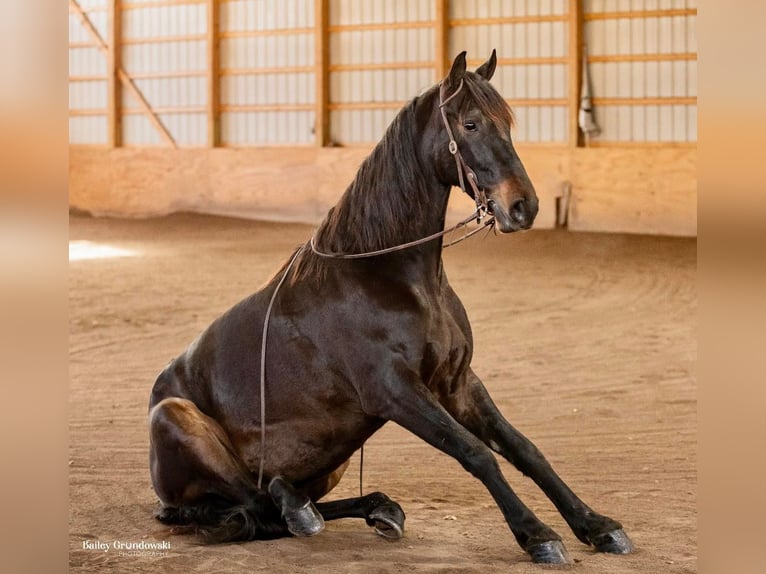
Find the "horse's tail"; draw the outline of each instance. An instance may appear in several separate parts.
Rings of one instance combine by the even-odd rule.
[[[264,493],[247,504],[233,504],[219,497],[209,497],[193,505],[172,508],[166,507],[156,516],[159,521],[175,527],[174,532],[179,534],[188,533],[196,533],[203,544],[216,544],[228,542],[275,539],[288,535],[285,524],[281,519],[280,514],[268,495]]]

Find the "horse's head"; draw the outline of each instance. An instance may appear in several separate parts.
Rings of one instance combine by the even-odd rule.
[[[437,114],[438,131],[432,142],[437,175],[444,184],[456,186],[460,184],[459,170],[463,171],[466,192],[473,196],[476,192],[469,184],[474,172],[478,190],[486,194],[487,207],[496,219],[498,228],[505,233],[530,228],[538,211],[538,200],[533,186],[513,146],[510,132],[513,120],[508,104],[489,82],[496,68],[496,54],[494,49],[490,58],[473,72],[466,71],[466,51],[455,58],[448,76],[441,83],[438,91],[441,113]],[[453,138],[457,145],[457,150],[449,141]]]

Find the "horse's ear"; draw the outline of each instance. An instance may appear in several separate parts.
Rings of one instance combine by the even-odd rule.
[[[497,62],[496,51],[494,48],[489,59],[476,69],[476,74],[484,78],[489,81],[494,74],[496,68]]]
[[[463,51],[457,55],[453,63],[447,78],[449,88],[456,89],[465,74],[466,68],[466,51]]]

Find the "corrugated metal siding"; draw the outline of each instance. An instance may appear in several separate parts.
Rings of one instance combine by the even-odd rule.
[[[568,109],[565,101],[568,96],[568,70],[565,62],[502,64],[502,59],[556,58],[562,60],[567,57],[568,43],[567,0],[524,0],[502,1],[452,0],[450,18],[453,25],[450,32],[450,54],[453,56],[466,49],[470,59],[485,60],[495,48],[500,62],[493,82],[512,107],[517,120],[514,139],[519,142],[550,142],[563,143],[567,141]],[[552,17],[559,17],[550,21],[532,21],[471,24],[469,20],[526,17]],[[554,103],[545,100],[559,100]]]
[[[107,83],[106,79],[107,67],[105,55],[93,44],[91,37],[83,26],[78,15],[70,11],[68,24],[69,32],[69,107],[70,111],[69,126],[69,142],[77,144],[106,144],[108,139],[107,110]],[[80,4],[101,36],[106,39],[107,18],[106,2],[102,0],[81,0]]]
[[[594,98],[621,98],[634,100],[630,106],[612,102],[608,105],[595,105],[595,114],[603,133],[594,139],[612,142],[692,142],[697,140],[696,98],[697,94],[697,64],[696,15],[677,15],[671,16],[627,17],[586,21],[585,34],[589,56],[608,60],[612,56],[627,58],[643,56],[647,61],[594,61],[590,65]],[[586,0],[584,7],[586,15],[607,12],[637,12],[655,10],[679,10],[697,8],[695,0],[622,0],[618,1]],[[693,59],[671,60],[651,59],[652,55],[683,55],[693,55]],[[693,103],[656,102],[663,98],[690,98]],[[650,98],[656,101],[644,104],[639,101]]]
[[[344,144],[364,144],[378,141],[403,104],[434,83],[434,47],[433,24],[435,17],[435,3],[431,0],[379,2],[344,0],[331,0],[329,6],[330,44],[330,137],[334,142]],[[379,24],[413,26],[374,29]],[[354,29],[372,25],[373,29]]]
[[[313,142],[315,89],[314,58],[314,2],[310,0],[287,0],[283,2],[273,2],[253,0],[237,0],[222,3],[220,7],[221,40],[220,44],[221,88],[221,135],[223,144],[237,146],[292,143],[307,144]],[[278,68],[288,68],[283,73]]]
[[[198,146],[206,144],[206,113],[207,93],[204,76],[196,75],[205,72],[207,65],[207,21],[206,4],[198,2],[160,6],[136,6],[141,2],[131,2],[131,6],[125,6],[122,13],[122,65],[128,75],[135,76],[134,82],[168,131],[179,146]],[[122,138],[125,145],[156,145],[161,142],[156,129],[143,115],[138,103],[132,95],[123,91],[123,129]],[[157,77],[142,79],[141,75],[153,75]]]

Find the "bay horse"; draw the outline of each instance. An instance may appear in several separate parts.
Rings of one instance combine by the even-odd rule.
[[[358,171],[356,177],[312,237],[267,285],[220,316],[156,378],[149,403],[151,480],[161,504],[157,519],[202,533],[207,542],[317,535],[329,519],[360,517],[382,537],[401,538],[406,515],[398,504],[380,492],[342,500],[319,502],[339,483],[352,455],[387,421],[391,420],[455,459],[486,486],[519,544],[538,563],[565,563],[570,560],[559,535],[536,517],[508,485],[492,452],[500,454],[536,483],[552,501],[580,541],[602,552],[629,554],[633,545],[619,522],[594,512],[562,481],[538,449],[503,417],[472,367],[472,332],[464,307],[447,280],[440,254],[449,190],[459,184],[494,220],[495,226],[504,234],[532,227],[539,200],[510,139],[512,115],[507,103],[489,83],[497,65],[495,52],[474,72],[466,71],[465,51],[456,57],[446,78],[406,104]],[[386,250],[378,255],[349,261],[349,257]]]

